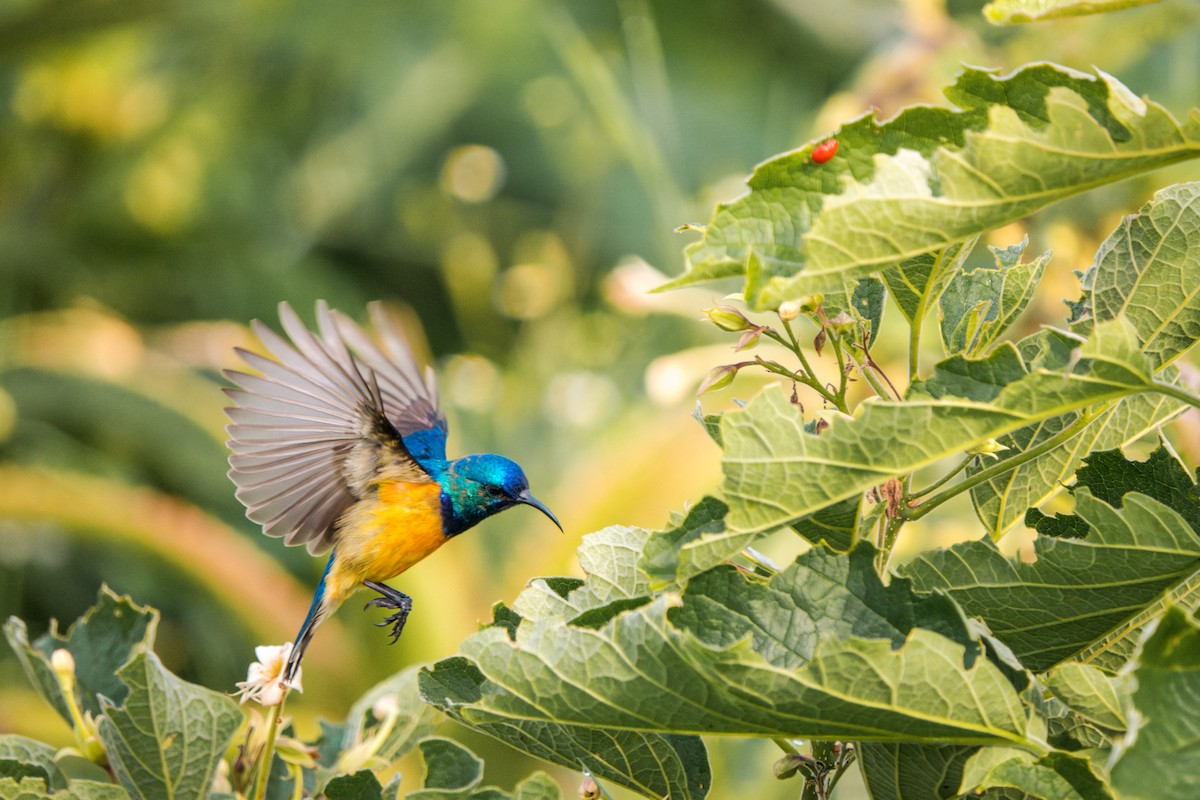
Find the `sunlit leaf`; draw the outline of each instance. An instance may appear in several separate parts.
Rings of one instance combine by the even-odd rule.
[[[1179,609],[1169,609],[1142,648],[1134,675],[1138,684],[1132,699],[1138,713],[1136,735],[1112,768],[1112,783],[1124,797],[1152,800],[1192,800],[1196,795],[1196,776],[1200,774],[1200,628],[1189,614]]]
[[[1103,13],[1156,3],[1161,0],[994,0],[984,7],[984,15],[990,22],[1000,25],[1007,25],[1042,21],[1046,20]]]
[[[1138,98],[1109,75],[1093,77],[1051,64],[1034,64],[1005,77],[969,67],[945,93],[959,110],[912,106],[884,124],[869,115],[846,124],[833,134],[841,145],[836,159],[822,165],[812,162],[810,145],[761,164],[749,181],[750,191],[732,202],[718,206],[700,241],[688,248],[689,271],[667,286],[680,286],[744,271],[750,292],[747,301],[756,308],[774,307],[784,300],[841,285],[919,255],[934,252],[1020,218],[1052,202],[1089,188],[1200,155],[1200,117],[1192,116],[1182,125],[1160,106]]]
[[[902,313],[910,324],[922,321],[928,311],[936,306],[951,279],[961,268],[963,263],[972,250],[975,242],[974,238],[965,242],[955,243],[941,249],[910,258],[881,272],[881,277]]]
[[[1118,321],[1099,326],[1078,351],[1079,361],[1060,370],[1036,368],[1029,371],[1014,347],[1004,344],[983,361],[955,358],[942,363],[931,379],[914,385],[904,402],[864,402],[850,419],[838,419],[819,436],[804,435],[799,411],[778,391],[766,391],[745,409],[723,415],[725,494],[730,511],[726,521],[732,531],[760,532],[788,524],[818,510],[861,493],[893,477],[903,475],[1040,420],[1156,389],[1150,368],[1129,327]]]
[[[42,789],[56,790],[67,786],[67,779],[55,762],[56,749],[27,737],[11,734],[0,735],[0,777],[13,779],[18,782],[23,778],[32,777],[42,779]]]
[[[1179,357],[1200,339],[1200,236],[1200,182],[1175,184],[1160,191],[1136,214],[1128,216],[1098,250],[1095,263],[1083,276],[1084,298],[1077,312],[1097,322],[1123,317],[1132,324],[1145,351],[1157,369]]]
[[[1043,534],[1035,543],[1036,563],[1023,563],[1004,557],[989,540],[975,541],[921,554],[901,570],[922,591],[940,591],[952,597],[968,615],[981,617],[996,636],[1006,643],[1029,669],[1040,672],[1080,652],[1130,620],[1163,593],[1200,569],[1200,539],[1187,520],[1196,513],[1196,499],[1187,497],[1180,481],[1191,482],[1177,465],[1173,473],[1160,455],[1145,466],[1123,460],[1119,453],[1093,454],[1088,468],[1080,469],[1074,516],[1036,519]]]
[[[217,766],[243,719],[242,710],[225,695],[186,682],[167,671],[153,652],[141,651],[115,674],[127,688],[122,705],[104,702],[104,714],[99,721],[99,733],[113,771],[121,785],[135,798],[150,800],[181,800],[207,797]]]
[[[1127,722],[1122,699],[1123,690],[1118,684],[1118,680],[1091,666],[1075,662],[1066,662],[1054,669],[1047,677],[1047,688],[1073,711],[1093,723],[1109,731],[1120,732],[1125,730]]]
[[[990,790],[985,797],[1019,798],[1023,800],[1112,800],[1113,795],[1106,782],[1085,758],[1062,752],[1052,752],[1040,758],[1029,752],[1010,748],[982,748],[968,760],[965,766],[962,787],[963,793]]]
[[[53,623],[49,631],[30,643],[24,622],[12,616],[5,625],[5,634],[30,680],[41,696],[51,704],[65,720],[70,721],[71,715],[50,662],[51,653],[60,648],[69,651],[74,659],[78,698],[84,709],[95,716],[102,712],[101,696],[119,704],[125,697],[128,688],[117,676],[118,669],[127,662],[137,647],[152,644],[159,614],[152,609],[136,605],[126,596],[118,596],[106,587],[102,587],[95,605],[71,625],[64,636]]]
[[[647,730],[860,739],[982,742],[1025,741],[1025,717],[1015,693],[1001,671],[980,656],[978,643],[969,638],[956,607],[941,600],[924,607],[900,581],[884,589],[874,574],[872,553],[867,547],[845,557],[814,549],[766,583],[725,566],[692,579],[682,597],[663,594],[644,606],[615,615],[602,627],[579,627],[554,619],[522,622],[513,642],[504,630],[487,629],[465,641],[463,651],[469,662],[454,665],[457,670],[477,668],[476,689],[455,711],[468,722],[544,720],[575,725]],[[917,622],[958,637],[958,641],[913,625]]]

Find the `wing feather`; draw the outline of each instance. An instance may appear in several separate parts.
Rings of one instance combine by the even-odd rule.
[[[434,428],[442,435],[420,449],[420,457],[444,459],[445,418],[440,411],[432,371],[421,374],[404,339],[386,320],[378,306],[371,311],[383,348],[376,345],[357,324],[318,301],[316,331],[310,331],[287,303],[279,304],[280,321],[287,339],[257,320],[250,326],[270,357],[238,348],[237,353],[255,374],[231,370],[224,373],[237,387],[225,390],[233,405],[227,409],[231,476],[249,518],[261,524],[266,534],[285,538],[286,544],[306,544],[315,555],[332,546],[340,516],[372,487],[380,471],[414,482],[432,481],[419,460],[405,447],[402,436]]]

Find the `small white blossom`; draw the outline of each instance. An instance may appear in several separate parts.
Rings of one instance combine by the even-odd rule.
[[[292,649],[292,643],[288,642],[280,646],[259,646],[254,649],[258,659],[249,666],[246,680],[237,684],[241,702],[252,700],[266,707],[278,705],[283,699],[288,689],[292,688],[302,692],[301,681],[302,670],[298,669],[295,677],[290,684],[284,682],[283,674]]]

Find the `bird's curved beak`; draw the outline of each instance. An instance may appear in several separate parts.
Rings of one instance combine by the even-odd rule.
[[[515,496],[518,503],[527,505],[537,509],[545,515],[563,532],[562,526],[554,515],[546,505],[532,495],[527,489]]]

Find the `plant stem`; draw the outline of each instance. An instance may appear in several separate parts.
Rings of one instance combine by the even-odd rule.
[[[975,456],[969,454],[960,464],[940,478],[922,489],[907,496],[906,499],[911,500],[922,497],[936,490],[945,484],[957,475],[963,470],[974,460]]]
[[[772,737],[772,741],[783,751],[788,754],[795,754],[799,752],[792,742],[786,739],[779,737]]]
[[[1200,398],[1175,385],[1160,381],[1154,381],[1154,386],[1156,391],[1183,402],[1194,408],[1200,409]]]
[[[258,770],[251,800],[263,800],[273,760],[278,726],[286,699],[286,692],[278,704],[268,709],[269,715],[266,733],[266,739],[262,754],[259,759]]]
[[[1008,472],[1056,448],[1075,436],[1092,423],[1097,417],[1111,406],[1111,403],[1081,413],[1076,421],[1039,445],[992,465],[937,493],[918,506],[912,507],[905,502],[901,504],[900,517],[910,521],[921,518],[951,498],[1004,473]]]
[[[879,379],[874,370],[869,365],[865,364],[860,367],[860,372],[864,377],[875,393],[881,398],[889,401],[894,399],[892,395]]]

